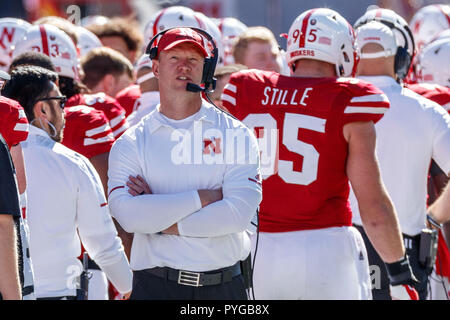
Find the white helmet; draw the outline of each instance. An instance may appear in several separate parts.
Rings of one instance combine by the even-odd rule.
[[[32,25],[23,20],[14,18],[1,18],[0,21],[0,70],[7,71],[12,61],[12,53],[18,41],[22,39],[24,35],[31,26]]]
[[[396,53],[395,62],[395,71],[399,78],[405,79],[411,69],[412,62],[416,53],[414,39],[413,35],[405,19],[392,10],[380,8],[376,8],[374,9],[370,9],[361,17],[355,22],[354,27],[356,29],[371,21],[377,21],[382,23],[391,29],[395,36],[398,48]]]
[[[78,46],[80,52],[80,56],[82,56],[86,54],[95,48],[101,47],[103,46],[101,42],[97,36],[93,33],[84,27],[78,26],[77,28],[78,42],[77,46]]]
[[[80,24],[81,22],[81,26],[86,28],[91,25],[102,25],[106,23],[110,20],[108,17],[99,15],[94,15],[92,16],[87,16],[81,19]]]
[[[418,57],[417,70],[419,82],[438,84],[443,86],[450,87],[450,38],[439,40],[431,43],[422,48],[421,52]]]
[[[357,64],[359,57],[359,53],[355,43],[355,34],[351,26],[340,14],[333,10],[325,8],[310,9],[298,16],[291,25],[288,36],[287,51],[286,61],[291,69],[294,62],[299,59],[313,59],[327,62],[335,65],[337,77],[345,76],[346,77],[351,76],[355,73]]]
[[[187,7],[181,6],[173,6],[161,10],[154,14],[150,20],[146,25],[144,29],[144,41],[146,46],[155,35],[160,32],[170,28],[177,27],[190,27],[205,28],[195,15],[193,10]]]
[[[149,56],[148,54],[144,54],[137,60],[136,64],[135,69],[137,73],[143,68],[147,68],[151,70],[152,68],[152,61]],[[151,71],[146,74],[136,79],[137,84],[140,84],[150,79],[150,78],[154,78],[154,75],[152,71]]]
[[[419,50],[425,45],[431,41],[442,31],[450,28],[450,5],[438,5],[432,5],[426,6],[417,11],[411,20],[410,25],[415,38],[416,44]]]
[[[224,51],[221,39],[222,39],[222,33],[212,19],[211,19],[202,13],[200,12],[195,12],[195,17],[198,19],[202,22],[202,26],[199,28],[205,30],[207,33],[211,35],[218,50],[218,60],[217,65],[219,66],[224,64],[224,60],[223,59],[224,55]],[[210,51],[212,51],[212,48],[210,48]]]
[[[22,40],[17,44],[15,49],[13,52],[13,58],[27,51],[35,51],[43,53],[50,57],[58,75],[67,77],[78,80],[79,79],[78,68],[78,59],[76,47],[71,38],[61,30],[54,26],[45,24],[30,27]]]
[[[438,34],[433,40],[434,41],[438,41],[444,39],[450,39],[450,29],[447,29],[443,31]]]
[[[230,17],[219,19],[215,19],[216,24],[221,32],[222,34],[222,43],[224,54],[224,65],[232,64],[234,63],[234,59],[232,54],[232,50],[233,44],[236,38],[244,32],[248,27],[243,23],[237,19]]]

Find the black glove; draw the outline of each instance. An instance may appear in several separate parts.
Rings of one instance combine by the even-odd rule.
[[[397,299],[418,300],[418,295],[417,291],[412,287],[420,283],[413,274],[409,261],[407,254],[402,260],[392,263],[385,263],[387,270],[390,282],[391,288],[391,294],[393,299]]]

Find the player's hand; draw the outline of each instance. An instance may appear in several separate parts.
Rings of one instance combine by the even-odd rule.
[[[152,194],[152,192],[149,186],[145,180],[139,174],[137,177],[129,176],[129,181],[125,184],[129,187],[128,191],[132,196],[136,196],[146,194]]]
[[[121,300],[128,300],[130,297],[132,292],[131,291],[125,294],[124,293]]]
[[[387,270],[390,281],[390,286],[392,299],[397,300],[418,300],[419,298],[417,291],[413,287],[419,283],[419,282],[414,275],[410,266],[408,257],[406,254],[405,257],[399,261],[392,263],[386,263]]]
[[[221,200],[223,199],[222,188],[215,190],[205,190],[207,189],[202,190],[198,190],[198,193],[201,201],[202,207],[202,208],[207,206],[208,205]]]

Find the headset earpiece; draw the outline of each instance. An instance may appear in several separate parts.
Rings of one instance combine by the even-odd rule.
[[[154,47],[150,49],[149,52],[150,59],[153,60],[157,58],[157,52],[158,54],[157,50],[158,51],[157,47]]]
[[[395,56],[394,69],[397,75],[400,79],[404,79],[407,76],[409,69],[411,61],[411,58],[406,48],[402,47],[398,47],[397,51]]]

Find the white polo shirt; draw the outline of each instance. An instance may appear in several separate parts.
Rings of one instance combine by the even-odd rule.
[[[28,204],[27,217],[30,234],[30,254],[33,262],[36,297],[49,297],[69,295],[75,295],[75,288],[72,283],[81,271],[81,264],[77,257],[81,254],[80,237],[89,255],[100,267],[118,290],[123,293],[130,291],[132,286],[132,273],[121,242],[111,218],[100,179],[94,168],[85,157],[52,140],[46,132],[34,126],[30,126],[28,139],[22,143],[27,175],[27,196]]]
[[[386,94],[391,104],[389,111],[385,113],[384,117],[375,125],[377,137],[376,151],[383,181],[397,211],[401,230],[405,234],[412,236],[419,234],[425,226],[427,187],[427,179],[431,158],[435,161],[447,175],[450,171],[450,116],[441,106],[399,85],[393,78],[385,76],[359,77],[377,86]],[[353,223],[362,225],[356,198],[351,191],[350,198],[351,206],[353,213]]]
[[[253,133],[241,123],[203,100],[200,110],[189,118],[178,121],[169,119],[160,113],[159,107],[141,120],[141,122],[128,130],[116,141],[110,153],[108,175],[109,201],[112,214],[126,231],[134,234],[130,263],[133,270],[141,270],[157,266],[201,272],[226,267],[246,258],[250,252],[250,239],[245,231],[254,215],[262,197],[262,192],[259,175],[259,154],[257,142]],[[153,193],[149,195],[131,196],[126,185],[130,175],[134,176],[141,175],[148,183]],[[223,194],[222,200],[202,208],[197,190],[222,188]],[[159,233],[177,222],[180,236]],[[233,141],[237,143],[233,148]]]

